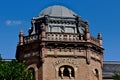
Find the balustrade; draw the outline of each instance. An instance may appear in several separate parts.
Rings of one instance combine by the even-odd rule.
[[[99,40],[98,39],[91,36],[90,39],[91,42],[97,45],[99,45]]]
[[[34,41],[39,39],[39,35],[31,35],[29,36],[25,36],[24,38],[24,42],[25,44],[30,43]]]
[[[46,32],[46,40],[49,41],[67,41],[71,42],[69,41],[73,42],[77,42],[78,41],[79,42],[86,41],[84,35],[83,34],[73,33],[62,33],[50,32]],[[37,40],[41,40],[41,39],[40,35],[36,34],[28,36],[24,36],[24,44],[30,43],[36,41]],[[91,36],[90,38],[90,42],[95,43],[93,44],[99,45],[99,40],[98,39]]]
[[[70,34],[66,33],[52,33],[48,32],[46,35],[46,39],[48,40],[57,41],[75,41],[82,40],[83,39],[83,35],[78,34],[74,33],[72,34],[71,32]]]

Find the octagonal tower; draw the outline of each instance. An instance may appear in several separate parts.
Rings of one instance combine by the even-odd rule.
[[[17,46],[16,57],[17,60],[21,61],[26,60],[26,64],[28,68],[33,70],[35,80],[102,80],[102,76],[103,58],[103,50],[104,50],[102,46],[102,36],[99,32],[97,38],[91,36],[90,34],[88,22],[82,20],[82,18],[80,17],[72,11],[65,7],[56,5],[55,6],[51,6],[43,10],[38,16],[33,18],[31,22],[33,26],[28,30],[29,34],[25,37],[23,31],[20,31],[19,38],[19,42]]]

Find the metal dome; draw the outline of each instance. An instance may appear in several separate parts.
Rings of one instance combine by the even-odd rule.
[[[73,15],[76,15],[74,12],[67,8],[63,6],[55,5],[56,6],[51,6],[43,10],[39,15],[40,16],[45,16],[46,15],[58,17],[76,17]]]

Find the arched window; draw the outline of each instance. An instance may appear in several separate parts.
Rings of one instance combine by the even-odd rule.
[[[34,68],[29,68],[29,69],[32,73],[33,77],[32,80],[35,80],[35,72]]]
[[[98,69],[95,69],[95,80],[99,80],[99,73]]]
[[[59,68],[59,74],[58,72],[59,77],[63,79],[67,79],[70,78],[70,79],[75,77],[75,75],[73,67],[66,65],[62,66]]]

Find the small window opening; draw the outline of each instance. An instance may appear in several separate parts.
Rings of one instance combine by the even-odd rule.
[[[59,76],[60,77],[63,79],[66,79],[75,77],[74,74],[75,76],[73,67],[65,65],[63,67],[62,65],[59,69],[59,74],[58,72]]]
[[[99,80],[99,73],[98,69],[95,69],[95,80]]]
[[[97,69],[95,69],[95,74],[98,78],[99,74],[99,73]]]

